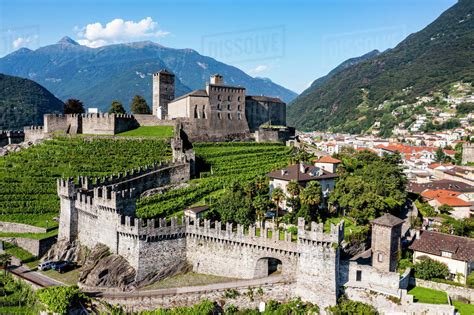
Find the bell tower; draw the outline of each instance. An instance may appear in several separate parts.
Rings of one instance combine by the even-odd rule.
[[[162,70],[158,72],[153,74],[153,115],[157,116],[159,120],[160,119],[167,119],[168,113],[168,104],[174,99],[175,95],[175,75],[167,70]]]

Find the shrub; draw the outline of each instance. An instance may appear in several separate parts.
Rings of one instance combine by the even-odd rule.
[[[466,285],[471,288],[474,288],[474,271],[470,273],[467,277],[466,281]]]
[[[337,315],[362,314],[366,315],[367,314],[373,315],[378,314],[377,310],[372,306],[361,302],[353,301],[343,298],[341,298],[336,306],[329,307],[326,309],[329,314]]]
[[[447,265],[443,263],[434,260],[427,257],[422,257],[419,262],[414,265],[415,273],[415,277],[426,280],[430,280],[434,278],[439,278],[443,279],[449,276],[450,273]]]
[[[61,314],[67,313],[69,308],[79,301],[87,298],[80,290],[77,286],[66,287],[60,286],[56,286],[38,290],[37,295],[40,301],[46,305],[50,311]]]

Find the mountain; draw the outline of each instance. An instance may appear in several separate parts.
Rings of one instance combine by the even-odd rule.
[[[345,61],[340,64],[326,75],[317,79],[305,90],[297,97],[302,97],[309,94],[313,91],[321,86],[338,73],[359,63],[370,59],[380,54],[379,50],[374,50],[370,52],[363,55],[359,57],[351,58]],[[297,98],[292,102],[296,102]]]
[[[390,130],[396,123],[392,111],[403,104],[415,103],[417,96],[429,95],[439,91],[446,93],[451,83],[458,81],[472,82],[474,77],[474,0],[460,0],[424,29],[409,36],[394,48],[340,71],[327,80],[296,99],[288,109],[288,122],[301,130],[331,130],[357,133],[368,130],[376,121],[381,122],[381,129]]]
[[[64,104],[46,89],[33,81],[27,79],[1,74],[0,75],[0,129],[6,130],[11,129],[20,129],[25,126],[32,125],[38,125],[43,124],[43,115],[46,113],[63,113]]]
[[[87,107],[97,107],[105,111],[109,106],[112,100],[118,99],[128,108],[134,95],[138,94],[144,96],[151,107],[152,83],[152,73],[164,68],[176,73],[176,97],[197,89],[201,89],[212,74],[218,73],[224,76],[226,84],[243,86],[247,88],[247,94],[264,95],[279,97],[287,102],[297,97],[295,93],[266,79],[253,78],[237,68],[220,62],[212,58],[204,56],[191,49],[178,49],[168,48],[150,41],[111,45],[98,48],[92,48],[80,45],[69,37],[65,37],[55,44],[39,48],[34,51],[27,49],[20,49],[0,59],[0,72],[8,74],[32,79],[46,87],[61,99],[76,98],[82,100]]]

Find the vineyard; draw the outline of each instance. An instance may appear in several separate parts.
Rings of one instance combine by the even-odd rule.
[[[292,149],[281,144],[269,143],[265,144],[259,143],[198,143],[194,145],[197,159],[197,166],[200,171],[199,178],[191,181],[189,187],[169,191],[165,193],[141,199],[137,205],[137,215],[142,218],[161,217],[167,217],[180,213],[185,208],[215,196],[231,183],[237,181],[242,183],[281,167],[286,166],[290,157]]]
[[[91,139],[83,138],[64,138],[60,137],[22,151],[10,154],[0,158],[0,221],[9,221],[30,224],[49,228],[57,224],[51,219],[58,214],[59,204],[56,188],[56,179],[81,175],[96,176],[103,176],[121,172],[133,168],[169,159],[171,158],[171,149],[168,143],[157,139],[135,140]]]

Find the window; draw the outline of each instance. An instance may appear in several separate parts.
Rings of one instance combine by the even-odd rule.
[[[378,262],[383,262],[383,254],[382,253],[378,253],[377,258]]]
[[[229,103],[227,106],[227,110],[229,110],[230,112],[231,108],[231,104]]]
[[[445,251],[441,251],[441,255],[442,257],[446,257],[450,258],[452,257],[452,253],[450,252]]]
[[[237,99],[240,103],[241,100],[241,96],[238,96]]]
[[[222,119],[222,116],[220,112],[218,114],[218,119]]]
[[[231,120],[232,120],[232,118],[231,113],[228,113],[228,119]]]
[[[228,101],[232,101],[232,97],[230,94],[227,98]]]
[[[237,116],[238,120],[241,120],[241,113],[237,113]]]
[[[205,107],[207,106],[203,105],[202,108],[202,118],[204,119],[208,118],[206,116]]]
[[[356,273],[356,281],[362,281],[362,272],[361,270],[357,270]]]
[[[221,110],[221,105],[219,102],[217,105],[217,109],[220,110]]]
[[[195,105],[194,110],[194,118],[199,118],[198,111],[198,105]]]
[[[222,99],[222,97],[219,93],[218,98],[218,100],[221,101]]]

